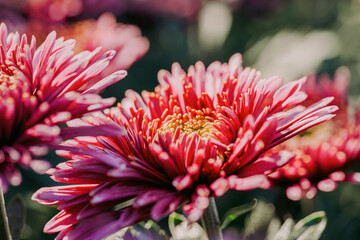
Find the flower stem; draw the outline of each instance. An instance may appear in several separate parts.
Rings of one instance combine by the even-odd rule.
[[[209,200],[209,205],[207,209],[206,209],[202,218],[202,223],[203,227],[207,234],[209,240],[221,240],[223,239],[222,232],[220,227],[220,223],[219,219],[216,205],[214,197],[210,197]]]
[[[0,239],[12,240],[12,239],[9,226],[6,210],[5,206],[5,202],[2,187],[0,182],[0,224],[2,225],[0,228],[1,229],[2,229],[0,236]]]

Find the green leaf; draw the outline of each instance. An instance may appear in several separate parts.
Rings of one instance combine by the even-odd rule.
[[[275,235],[269,231],[268,230],[268,234],[267,239],[272,240],[318,240],[325,228],[326,224],[326,219],[325,212],[320,211],[311,214],[301,220],[295,224],[292,218],[288,218]],[[270,231],[274,232],[275,228]]]
[[[255,198],[252,202],[236,207],[229,210],[225,213],[223,218],[222,223],[220,228],[223,229],[227,227],[230,223],[240,216],[247,212],[251,210],[256,206],[257,202],[257,201]]]
[[[324,211],[319,211],[313,213],[306,217],[301,220],[294,226],[292,235],[293,239],[304,240],[315,240],[319,239],[326,226],[327,220],[326,215]]]
[[[115,210],[119,210],[127,207],[133,204],[134,200],[135,199],[130,199],[130,200],[123,202],[122,203],[115,206],[114,208]]]
[[[175,229],[177,225],[187,221],[185,217],[182,215],[178,213],[174,212],[173,213],[169,215],[168,222],[169,229],[172,234],[172,236],[175,231]]]
[[[10,200],[8,205],[7,208],[7,212],[9,224],[10,229],[12,237],[13,240],[19,240],[21,235],[22,230],[25,224],[25,215],[26,217],[25,210],[25,205],[23,200],[20,195],[16,195]]]
[[[0,186],[0,239],[3,240],[12,240],[9,225],[7,214],[5,206],[5,202],[3,192],[1,185]]]

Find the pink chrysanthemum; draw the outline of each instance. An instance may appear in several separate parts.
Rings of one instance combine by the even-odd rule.
[[[92,51],[101,46],[101,50],[100,53],[104,53],[110,50],[115,50],[116,52],[109,64],[98,76],[94,77],[90,83],[96,82],[119,69],[127,70],[136,61],[143,57],[149,48],[149,43],[147,39],[141,35],[141,31],[137,26],[125,24],[117,23],[115,16],[110,13],[105,13],[100,16],[98,20],[91,19],[76,22],[72,24],[64,25],[59,24],[54,26],[48,26],[41,21],[34,20],[27,23],[26,32],[31,33],[35,33],[37,39],[45,39],[47,31],[54,30],[65,39],[72,39],[76,40],[76,44],[73,49],[76,54],[83,51]]]
[[[70,184],[65,186],[42,188],[34,194],[33,199],[43,204],[56,205],[61,212],[48,222],[43,231],[50,233],[60,232],[57,238],[80,239],[100,239],[120,229],[151,217],[156,220],[166,216],[184,203],[183,210],[189,221],[197,221],[208,206],[210,197],[223,195],[228,189],[247,190],[259,187],[266,188],[270,185],[265,176],[291,159],[294,155],[284,152],[263,156],[267,150],[303,131],[330,118],[337,107],[328,105],[332,98],[327,98],[307,108],[298,106],[307,96],[300,89],[305,79],[301,79],[282,86],[282,79],[277,77],[260,80],[260,73],[253,69],[247,68],[243,69],[241,54],[235,54],[227,63],[214,62],[207,68],[200,62],[190,67],[187,74],[177,63],[173,65],[171,73],[164,70],[160,71],[158,77],[160,84],[153,92],[143,92],[141,96],[132,91],[126,91],[126,97],[117,107],[106,110],[104,115],[97,114],[72,122],[71,125],[83,127],[108,123],[118,124],[126,129],[126,134],[113,137],[81,137],[66,141],[60,148],[59,155],[72,159],[49,171],[55,181]]]
[[[348,111],[348,101],[347,96],[348,74],[345,69],[340,69],[336,72],[334,82],[327,76],[320,77],[318,83],[315,77],[311,77],[308,82],[304,85],[304,90],[308,95],[307,104],[312,104],[320,98],[328,96],[335,96],[334,102],[340,109],[335,118],[319,126],[309,130],[302,136],[298,136],[280,145],[272,150],[274,152],[281,150],[285,150],[293,152],[296,156],[294,160],[278,170],[270,176],[274,185],[287,187],[287,195],[289,199],[295,200],[299,200],[303,197],[310,198],[314,197],[318,189],[322,191],[332,191],[337,187],[337,182],[348,181],[355,183],[360,183],[360,173],[345,174],[343,171],[347,166],[360,162],[360,112],[358,109],[355,118]]]
[[[61,131],[58,125],[72,119],[80,117],[89,112],[101,110],[112,105],[115,100],[114,98],[102,99],[97,93],[109,85],[121,79],[126,75],[126,71],[119,71],[91,85],[87,83],[99,75],[116,53],[112,51],[100,55],[100,48],[92,52],[86,51],[76,55],[71,51],[76,41],[72,40],[65,41],[61,38],[56,40],[55,32],[51,33],[40,47],[36,50],[36,38],[32,38],[28,44],[26,35],[21,36],[17,33],[8,33],[6,25],[1,23],[0,30],[0,182],[3,188],[7,188],[8,184],[17,185],[21,182],[21,176],[16,167],[31,168],[36,171],[44,171],[44,168],[49,167],[45,162],[35,159],[46,152],[46,145],[55,141],[62,137],[70,137],[83,134],[79,128],[70,130],[66,129]]]
[[[106,13],[101,15],[97,21],[93,20],[86,20],[77,22],[72,25],[64,26],[58,28],[57,31],[62,36],[66,38],[74,39],[78,42],[74,50],[78,52],[86,50],[92,51],[101,45],[103,53],[107,50],[115,50],[116,54],[108,66],[101,75],[105,76],[119,69],[128,69],[134,62],[143,57],[149,48],[149,43],[147,39],[141,36],[141,31],[137,26],[118,23],[117,24],[115,16],[110,13]]]

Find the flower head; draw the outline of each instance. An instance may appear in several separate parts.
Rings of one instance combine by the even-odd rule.
[[[359,109],[354,117],[350,115],[347,96],[348,74],[346,69],[341,68],[336,72],[334,82],[327,76],[320,77],[318,83],[315,77],[311,77],[307,83],[303,87],[304,91],[308,94],[307,104],[312,104],[320,98],[328,96],[335,96],[334,102],[340,109],[335,118],[321,125],[308,130],[304,135],[296,137],[271,150],[274,152],[283,150],[291,151],[296,155],[294,160],[270,175],[273,185],[287,187],[287,195],[289,199],[295,200],[299,200],[303,197],[311,198],[314,197],[318,189],[322,191],[332,191],[337,187],[337,182],[348,181],[356,183],[360,183],[360,173],[345,174],[343,171],[348,166],[360,162],[360,126]]]
[[[36,171],[42,171],[49,166],[42,161],[33,159],[46,153],[46,146],[53,143],[61,137],[70,137],[74,135],[67,129],[61,130],[57,125],[64,123],[69,120],[80,117],[89,112],[101,110],[112,105],[116,99],[112,98],[104,99],[96,94],[107,86],[121,79],[126,75],[126,71],[119,71],[93,84],[88,84],[92,79],[98,76],[114,56],[113,50],[100,55],[100,48],[92,52],[86,51],[75,55],[72,51],[75,41],[71,40],[65,41],[61,38],[57,40],[55,32],[51,33],[40,47],[36,49],[36,40],[33,36],[29,44],[26,35],[21,36],[17,33],[8,33],[6,25],[1,23],[0,31],[0,171],[1,185],[6,189],[9,183],[13,185],[18,185],[22,179],[17,167],[31,168]],[[81,136],[80,129],[71,129]]]
[[[57,205],[61,211],[46,225],[44,230],[49,233],[60,232],[58,238],[68,237],[70,239],[84,238],[99,239],[123,227],[131,225],[150,217],[156,220],[163,218],[183,204],[183,210],[189,221],[197,221],[209,204],[209,197],[223,195],[228,189],[247,190],[259,187],[266,188],[270,185],[265,176],[292,159],[293,155],[286,152],[264,155],[267,150],[316,124],[330,119],[337,106],[327,106],[332,99],[327,98],[307,108],[298,105],[307,97],[300,89],[305,79],[301,79],[282,86],[282,79],[277,77],[261,80],[259,72],[249,68],[242,69],[242,59],[240,54],[236,54],[226,63],[214,62],[207,68],[200,62],[190,67],[187,73],[175,62],[170,73],[162,69],[158,75],[159,85],[154,92],[142,91],[142,96],[130,90],[126,92],[126,96],[117,107],[71,122],[71,126],[97,126],[106,123],[118,124],[126,129],[126,134],[110,137],[81,137],[66,141],[57,154],[71,159],[48,172],[55,181],[71,184],[66,186],[43,188],[34,193],[33,199],[43,204]]]

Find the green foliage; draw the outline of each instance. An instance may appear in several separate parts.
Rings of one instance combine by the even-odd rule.
[[[15,195],[9,202],[7,208],[7,213],[9,224],[11,235],[13,240],[19,240],[21,235],[22,229],[24,228],[26,215],[25,205],[23,200],[21,196],[19,195]]]
[[[255,198],[252,202],[239,206],[233,208],[227,211],[224,215],[221,226],[221,229],[225,229],[230,223],[240,216],[253,209],[254,209],[257,203],[257,201]]]
[[[324,211],[319,211],[314,213],[313,213],[306,217],[301,220],[295,224],[294,220],[290,218],[287,219],[281,227],[277,231],[275,235],[274,233],[275,229],[268,229],[269,233],[267,237],[268,240],[315,240],[319,239],[321,235],[325,228],[327,220]]]
[[[9,223],[6,211],[5,202],[2,188],[0,185],[0,240],[12,240],[12,239],[9,227]]]

